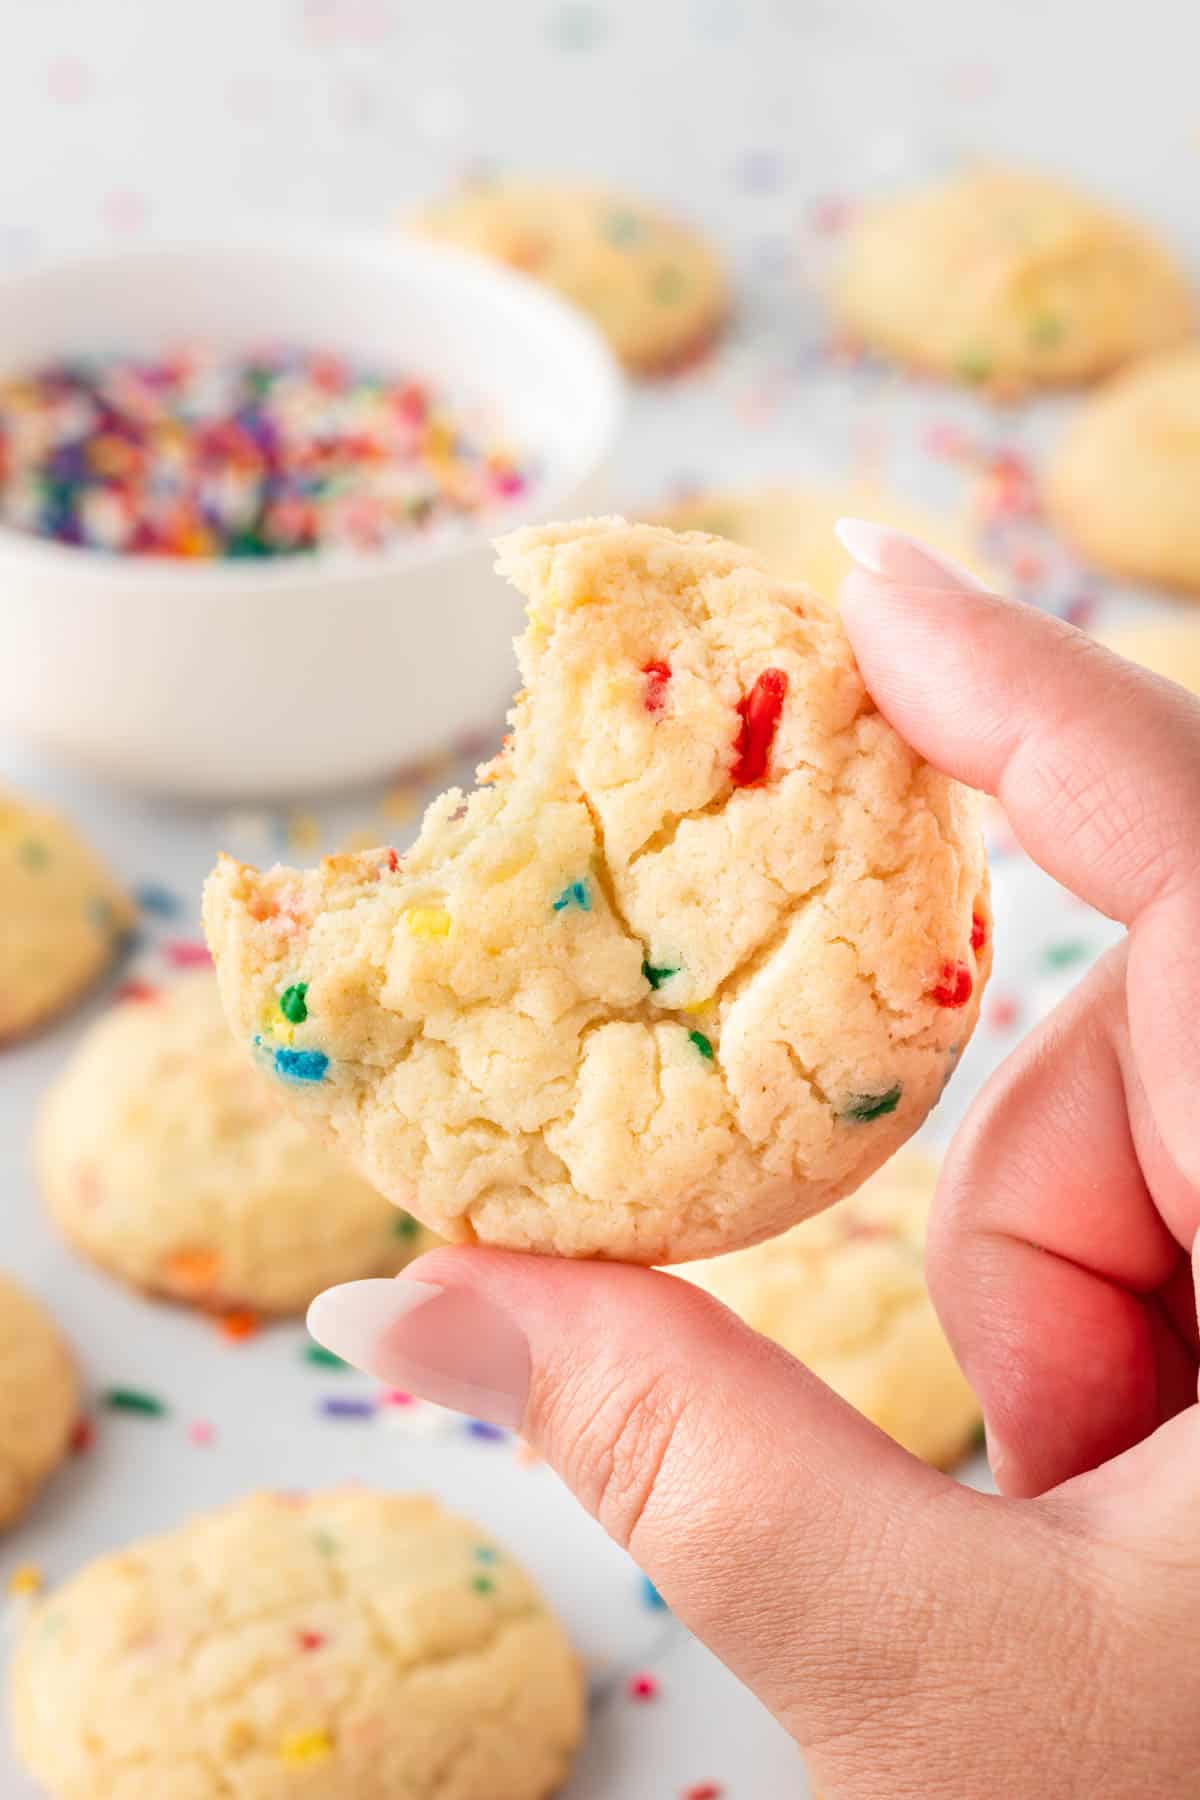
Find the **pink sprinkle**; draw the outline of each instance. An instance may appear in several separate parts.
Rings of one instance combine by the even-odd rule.
[[[57,57],[50,65],[47,74],[47,89],[54,100],[65,103],[77,102],[87,97],[91,88],[91,78],[86,65],[76,56],[65,55]]]
[[[1001,1032],[1011,1029],[1020,1018],[1020,1005],[1016,998],[1003,992],[992,996],[987,1011],[987,1021],[990,1028]]]
[[[648,1672],[642,1672],[632,1676],[627,1685],[627,1693],[630,1699],[640,1702],[652,1701],[659,1697],[660,1689],[657,1678]]]
[[[378,1396],[380,1404],[398,1407],[407,1407],[415,1404],[415,1398],[412,1394],[399,1390],[385,1390]]]
[[[721,1784],[714,1782],[701,1782],[688,1787],[682,1792],[681,1800],[722,1800],[725,1790]]]
[[[816,201],[809,213],[810,224],[813,231],[822,236],[835,235],[844,229],[853,215],[853,203],[845,198],[836,196],[826,196]]]
[[[211,967],[212,959],[207,945],[202,942],[185,940],[176,940],[165,943],[161,948],[164,959],[171,967],[181,969],[204,967]]]
[[[1011,571],[1016,581],[1023,585],[1031,585],[1041,580],[1045,573],[1045,564],[1043,559],[1034,552],[1024,551],[1013,556],[1011,563]]]
[[[190,1442],[197,1447],[208,1447],[215,1441],[215,1428],[211,1422],[204,1420],[195,1420],[187,1427],[187,1435]]]
[[[326,1636],[319,1631],[302,1629],[296,1632],[297,1641],[301,1649],[306,1652],[312,1652],[323,1647],[327,1641]]]
[[[957,426],[949,423],[939,423],[929,428],[924,437],[925,447],[930,454],[943,460],[958,462],[966,459],[971,449],[970,441],[966,433]]]

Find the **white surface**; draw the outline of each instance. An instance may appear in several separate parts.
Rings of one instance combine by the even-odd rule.
[[[1194,93],[1200,14],[1176,0],[1149,0],[1116,29],[1085,0],[1013,0],[1003,10],[924,0],[900,9],[889,0],[507,0],[450,0],[419,10],[407,0],[160,0],[48,0],[14,10],[0,64],[0,112],[13,153],[0,160],[0,262],[18,266],[45,249],[263,223],[377,225],[478,160],[612,177],[703,217],[738,268],[741,324],[716,367],[638,396],[615,464],[618,502],[655,502],[683,484],[881,468],[916,498],[947,506],[963,499],[969,472],[927,454],[931,423],[964,429],[977,444],[1035,448],[1055,432],[1061,406],[993,416],[968,398],[830,365],[819,352],[826,330],[816,295],[828,247],[809,227],[813,202],[937,167],[962,150],[988,150],[1052,162],[1143,208],[1200,253],[1200,131]],[[79,1031],[81,1017],[0,1060],[0,1191],[8,1222],[3,1258],[50,1299],[75,1335],[93,1389],[128,1380],[162,1391],[174,1409],[166,1423],[104,1418],[97,1451],[70,1467],[29,1523],[0,1544],[0,1583],[15,1564],[34,1560],[59,1579],[91,1555],[260,1481],[367,1478],[432,1486],[496,1528],[538,1571],[589,1653],[641,1664],[663,1622],[642,1609],[632,1574],[546,1472],[520,1469],[506,1447],[425,1442],[378,1422],[331,1424],[314,1407],[336,1382],[299,1361],[299,1332],[288,1328],[230,1349],[199,1320],[130,1298],[62,1252],[41,1216],[27,1166],[27,1132],[37,1098]],[[726,1800],[791,1800],[805,1793],[796,1750],[734,1681],[684,1635],[669,1635],[652,1661],[663,1696],[639,1708],[616,1693],[598,1712],[570,1800],[676,1800],[690,1782],[721,1780]],[[944,1139],[989,1069],[1114,932],[1016,856],[996,823],[997,966],[981,1025],[935,1119],[933,1136]],[[193,904],[216,848],[271,858],[282,833],[198,809],[172,811],[54,776],[46,765],[12,751],[0,764],[70,803],[128,878],[166,881]],[[0,1748],[3,1800],[34,1798]],[[185,1425],[200,1416],[218,1426],[211,1450],[193,1448]],[[341,829],[324,810],[323,850],[339,844]],[[337,816],[379,817],[365,796]],[[178,921],[152,928],[160,938],[190,929]]]
[[[0,726],[112,778],[182,795],[292,794],[376,776],[421,752],[434,734],[460,735],[492,717],[506,696],[509,642],[521,614],[515,597],[491,578],[494,532],[531,520],[602,510],[621,411],[622,378],[598,333],[543,288],[466,254],[393,236],[363,241],[327,235],[175,250],[133,247],[0,276],[0,346],[9,371],[79,352],[125,351],[150,355],[193,341],[233,357],[262,342],[315,346],[387,371],[411,375],[488,412],[536,473],[529,494],[486,517],[368,557],[293,557],[267,563],[140,560],[78,550],[0,528]]]

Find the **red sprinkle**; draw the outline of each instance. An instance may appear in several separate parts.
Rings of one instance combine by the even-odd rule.
[[[206,967],[211,965],[211,955],[206,944],[196,941],[177,940],[165,943],[162,947],[162,953],[167,963],[176,968]]]
[[[262,1328],[261,1320],[258,1315],[248,1310],[234,1310],[217,1319],[217,1328],[221,1336],[231,1342],[243,1342],[259,1334]]]
[[[140,979],[132,978],[120,984],[115,991],[113,997],[115,1002],[148,1003],[158,999],[160,990],[152,984]]]
[[[681,1800],[722,1800],[725,1791],[721,1784],[713,1782],[702,1782],[693,1785],[683,1790]]]
[[[667,687],[671,679],[672,672],[669,665],[663,661],[652,661],[643,666],[642,672],[647,678],[644,700],[645,711],[653,715],[660,713],[665,705]]]
[[[659,1683],[653,1675],[647,1672],[631,1675],[627,1685],[627,1692],[630,1699],[641,1702],[651,1701],[659,1696]]]
[[[74,1424],[69,1439],[69,1448],[72,1453],[78,1455],[86,1453],[93,1445],[95,1438],[95,1429],[93,1421],[82,1415]]]
[[[973,977],[966,965],[960,962],[948,962],[943,965],[940,983],[931,991],[930,998],[938,1005],[946,1008],[957,1009],[966,1004],[973,991]]]
[[[322,1648],[327,1641],[325,1635],[319,1631],[302,1629],[296,1632],[297,1641],[301,1649],[306,1652],[311,1652]]]
[[[769,667],[760,674],[750,691],[737,705],[741,723],[736,743],[732,779],[735,786],[750,786],[765,777],[771,750],[788,685],[785,671]]]
[[[987,923],[980,913],[976,912],[972,916],[972,926],[970,938],[971,949],[977,953],[983,948],[987,939]]]
[[[393,848],[388,850],[386,861],[386,865],[390,873],[398,871],[400,858],[396,850]]]

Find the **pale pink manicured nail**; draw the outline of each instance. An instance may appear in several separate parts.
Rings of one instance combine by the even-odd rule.
[[[529,1385],[530,1359],[525,1335],[497,1306],[465,1289],[452,1289],[403,1278],[358,1280],[326,1290],[313,1301],[306,1316],[309,1333],[323,1346],[391,1386],[504,1427],[515,1430],[521,1422]]]
[[[964,587],[977,593],[989,591],[972,573],[951,559],[941,555],[910,535],[870,521],[854,518],[841,518],[836,522],[835,531],[843,546],[856,563],[873,575],[932,588]]]

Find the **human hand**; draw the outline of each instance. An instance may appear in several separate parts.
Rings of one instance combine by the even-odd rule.
[[[1200,1424],[1195,1284],[1188,1252],[1200,1225],[1200,1137],[1194,1095],[1200,1038],[1200,705],[1056,621],[994,597],[904,538],[856,523],[846,541],[862,565],[844,586],[843,614],[868,686],[880,709],[933,764],[1000,797],[1025,848],[1058,879],[1130,929],[1067,1001],[1018,1048],[977,1099],[944,1168],[927,1258],[931,1290],[958,1354],[983,1403],[1000,1497],[978,1495],[913,1461],[797,1364],[700,1291],[661,1272],[475,1250],[435,1251],[394,1282],[351,1283],[316,1301],[309,1320],[322,1342],[392,1383],[522,1431],[615,1538],[631,1551],[678,1614],[759,1695],[802,1744],[828,1800],[1025,1800],[1030,1793],[1134,1800],[1200,1794]]]

